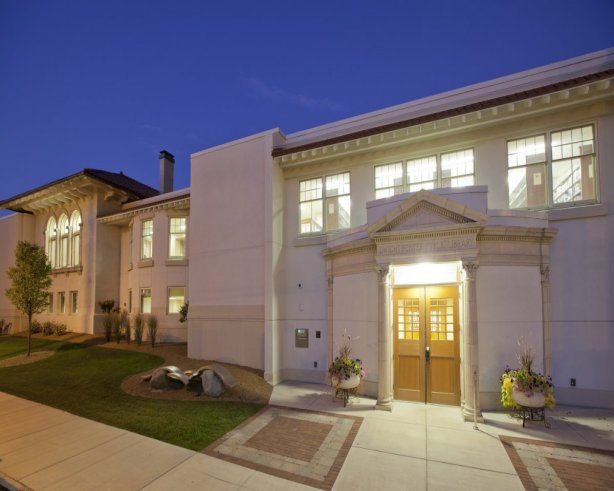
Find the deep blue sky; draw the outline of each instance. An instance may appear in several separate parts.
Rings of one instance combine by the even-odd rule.
[[[267,1],[64,1],[0,0],[0,198],[5,198],[88,167],[120,171],[157,188],[159,150],[166,149],[176,156],[176,188],[189,186],[189,155],[195,151],[277,126],[288,133],[488,79],[614,46],[614,0],[452,1]]]

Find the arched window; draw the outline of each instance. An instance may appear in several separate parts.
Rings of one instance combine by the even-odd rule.
[[[66,214],[62,214],[58,221],[58,230],[60,242],[59,245],[59,267],[63,268],[68,266],[68,261],[69,235],[68,218]]]
[[[51,217],[48,221],[46,229],[45,238],[46,240],[45,245],[45,249],[47,256],[52,268],[56,267],[57,236],[57,231],[55,218]]]
[[[81,224],[81,216],[79,211],[74,211],[71,216],[70,221],[71,247],[70,266],[80,266],[80,246]]]

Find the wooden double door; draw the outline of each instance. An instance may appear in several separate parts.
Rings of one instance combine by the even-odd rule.
[[[394,399],[453,405],[460,405],[459,311],[458,304],[458,286],[425,286],[405,288],[395,288],[393,292],[394,356]]]

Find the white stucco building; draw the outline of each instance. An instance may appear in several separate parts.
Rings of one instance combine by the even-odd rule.
[[[44,244],[54,257],[54,311],[42,316],[66,319],[72,330],[99,330],[97,301],[112,297],[128,309],[158,314],[166,340],[187,340],[190,357],[222,360],[261,369],[272,384],[288,379],[321,382],[344,332],[351,336],[354,354],[364,360],[368,372],[362,390],[378,398],[378,407],[386,409],[397,399],[459,405],[468,416],[476,409],[498,407],[500,374],[506,365],[516,366],[517,338],[528,340],[537,352],[537,368],[553,376],[558,402],[614,408],[614,116],[614,48],[288,135],[275,129],[192,154],[190,190],[172,191],[172,155],[161,152],[161,195],[118,173],[106,181],[84,173],[5,200],[1,206],[21,212],[0,221],[4,237],[1,268],[7,268],[19,237]],[[178,324],[177,307],[190,299],[188,326]],[[20,322],[5,298],[1,299],[0,316]],[[64,291],[68,312],[57,312],[58,296]],[[72,291],[77,292],[78,310],[72,314]],[[81,227],[71,217],[80,209]]]

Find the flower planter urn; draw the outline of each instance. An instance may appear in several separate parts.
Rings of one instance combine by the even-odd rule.
[[[534,392],[528,396],[526,392],[515,389],[512,389],[512,398],[518,405],[529,408],[541,408],[545,406],[545,396],[543,392],[539,391]]]
[[[352,374],[348,379],[339,381],[336,386],[339,389],[343,389],[347,390],[355,388],[360,384],[360,376],[355,374]]]

